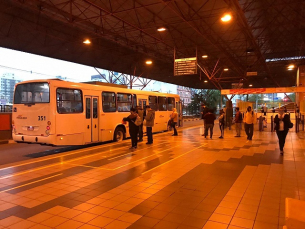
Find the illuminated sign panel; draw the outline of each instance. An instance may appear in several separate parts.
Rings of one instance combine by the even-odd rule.
[[[256,88],[238,89],[229,89],[221,90],[221,94],[223,95],[238,94],[260,94],[279,93],[290,93],[305,92],[305,87],[280,87],[278,88]]]
[[[175,59],[174,68],[174,74],[175,76],[182,75],[186,75],[197,74],[197,59],[196,57],[193,57],[189,58]]]

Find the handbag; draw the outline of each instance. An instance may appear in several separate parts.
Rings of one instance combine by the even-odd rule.
[[[293,125],[294,126],[292,122],[290,122],[288,127],[291,129],[292,127],[293,129]]]

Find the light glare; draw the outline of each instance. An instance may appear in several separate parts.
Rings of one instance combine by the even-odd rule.
[[[221,19],[223,22],[227,22],[231,20],[232,18],[233,17],[229,14],[225,14]]]
[[[89,39],[85,39],[87,40],[83,41],[84,44],[91,44],[91,41]]]
[[[152,61],[151,60],[147,60],[146,63],[147,65],[151,65],[152,63]]]

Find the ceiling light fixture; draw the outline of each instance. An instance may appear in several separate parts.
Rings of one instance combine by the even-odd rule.
[[[233,17],[229,14],[225,14],[221,19],[221,21],[226,22],[230,21],[232,18]]]
[[[167,30],[165,27],[161,27],[157,29],[157,31],[162,32]]]
[[[207,83],[209,81],[205,80],[204,83]]]
[[[288,70],[291,70],[295,68],[296,67],[292,64],[291,63],[288,67]]]
[[[91,41],[88,39],[87,39],[82,42],[85,44],[91,44]]]
[[[252,87],[254,85],[250,84],[249,87]]]
[[[207,58],[209,56],[207,55],[203,55],[202,58]]]
[[[151,60],[147,60],[145,63],[148,65],[151,65],[152,63],[152,61]]]
[[[226,71],[230,70],[227,68],[222,69],[225,71]]]

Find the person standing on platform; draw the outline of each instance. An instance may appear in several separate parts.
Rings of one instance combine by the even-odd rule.
[[[210,129],[210,139],[212,139],[213,133],[214,121],[216,118],[215,114],[213,114],[213,110],[209,110],[207,114],[205,114],[203,118],[205,121],[205,131],[203,135],[201,135],[206,137],[204,138],[206,138],[208,134],[208,130]]]
[[[131,137],[132,147],[129,149],[136,149],[137,147],[137,137],[139,129],[139,125],[138,127],[135,123],[136,119],[138,116],[136,112],[135,108],[131,108],[130,111],[130,115],[128,117],[124,118],[123,117],[123,121],[128,122],[129,124],[129,133]]]
[[[139,127],[139,138],[138,142],[142,142],[143,140],[143,127],[144,113],[143,109],[139,106],[136,107],[136,112],[140,117],[142,121],[142,123]]]
[[[201,114],[201,118],[203,121],[203,126],[205,130],[205,121],[203,117],[204,117],[208,110],[206,106],[204,105],[203,104]]]
[[[146,144],[152,144],[153,142],[152,127],[154,126],[155,112],[154,110],[149,107],[151,106],[146,106],[146,114],[145,118],[146,122],[146,128],[147,136],[148,140]]]
[[[252,140],[253,135],[254,125],[256,122],[256,115],[252,109],[250,105],[247,109],[247,111],[244,116],[245,130],[247,136],[247,140]]]
[[[170,114],[171,124],[174,130],[174,134],[171,136],[178,136],[177,129],[176,131],[176,127],[178,120],[178,114],[175,107],[174,109],[173,107],[173,111],[171,115]]]
[[[225,119],[225,114],[223,110],[221,109],[219,113],[220,115],[218,119],[219,121],[219,126],[221,134],[222,135],[218,138],[223,139],[224,135],[224,131]]]
[[[279,114],[276,115],[274,119],[275,126],[275,130],[279,140],[280,154],[283,155],[283,149],[285,144],[285,140],[289,130],[292,126],[289,115],[284,113],[284,109],[282,108],[279,109]]]
[[[236,136],[234,137],[240,137],[241,135],[241,131],[243,119],[242,114],[239,110],[239,107],[236,107],[235,110],[236,114],[235,112],[235,122],[236,132]]]

